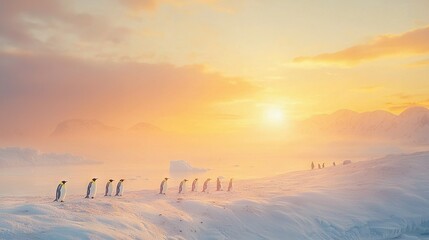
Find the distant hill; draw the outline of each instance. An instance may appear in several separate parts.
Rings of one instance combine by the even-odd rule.
[[[90,136],[95,137],[112,136],[116,136],[137,135],[158,134],[163,132],[160,128],[152,124],[143,122],[137,124],[126,130],[117,127],[109,126],[97,120],[77,119],[73,119],[64,121],[58,124],[55,129],[51,134],[51,136],[56,137],[85,137]]]
[[[62,136],[87,135],[91,135],[95,134],[99,135],[110,134],[121,131],[119,130],[121,129],[109,126],[108,126],[96,120],[75,119],[64,121],[58,124],[55,129],[50,136]]]

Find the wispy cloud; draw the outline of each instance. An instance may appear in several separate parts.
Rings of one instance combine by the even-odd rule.
[[[386,57],[399,56],[409,56],[429,53],[429,26],[413,30],[401,34],[391,35],[382,35],[369,42],[352,46],[348,48],[330,53],[324,53],[313,56],[304,56],[298,57],[293,60],[296,63],[313,63],[338,64],[352,66],[368,61]]]
[[[408,64],[407,66],[412,67],[422,67],[429,66],[429,59],[426,59],[418,61]]]
[[[386,106],[389,111],[396,112],[401,112],[410,107],[417,106],[421,106],[429,108],[429,99],[421,99],[423,100],[407,101],[402,101],[388,102],[387,101]]]

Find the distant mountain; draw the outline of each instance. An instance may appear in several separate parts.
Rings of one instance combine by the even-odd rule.
[[[126,136],[155,135],[159,134],[163,132],[160,128],[152,124],[143,122],[137,124],[126,130],[119,128],[107,125],[97,120],[75,119],[64,121],[58,124],[55,129],[51,134],[51,136],[56,137],[93,137],[116,136],[114,137],[122,136],[122,137]]]
[[[358,113],[350,110],[340,110],[332,114],[322,115],[315,116],[309,119],[304,121],[299,124],[299,131],[304,134],[324,134],[328,136],[347,137],[359,137],[369,139],[379,139],[406,142],[418,144],[429,144],[429,109],[422,107],[410,107],[397,116],[393,114],[385,111],[379,111]]]
[[[100,135],[111,134],[120,131],[120,129],[114,127],[108,126],[96,120],[74,119],[68,120],[62,122],[57,125],[55,129],[50,136],[72,136],[85,135],[83,136],[90,135]]]

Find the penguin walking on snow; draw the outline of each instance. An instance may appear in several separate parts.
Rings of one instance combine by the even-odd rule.
[[[56,193],[56,197],[54,201],[57,201],[64,202],[64,201],[66,194],[66,187],[65,185],[67,181],[63,181],[57,186]]]
[[[198,186],[198,178],[196,178],[193,180],[192,187],[192,192],[196,191],[196,190]]]
[[[104,196],[112,196],[113,188],[113,183],[111,183],[115,180],[111,179],[107,182],[105,192],[105,194]]]
[[[219,176],[217,179],[217,186],[216,191],[222,191],[222,186]]]
[[[123,185],[124,179],[120,179],[120,180],[117,185],[116,189],[116,193],[115,196],[122,196],[123,192]]]
[[[233,178],[231,178],[229,182],[228,189],[227,191],[230,192],[232,190],[233,186],[232,184]]]
[[[164,178],[164,179],[161,183],[160,187],[160,191],[159,194],[164,194],[164,195],[166,194],[167,186],[167,182],[169,178]]]
[[[318,165],[318,169],[321,169],[321,166],[319,162]]]
[[[333,163],[334,168],[336,165],[335,160]]]
[[[203,189],[202,192],[208,192],[208,187],[209,181],[212,179],[208,178],[204,183],[203,185]]]
[[[184,193],[186,190],[186,182],[189,180],[185,179],[182,181],[181,182],[179,186],[179,194],[182,193]]]
[[[96,182],[97,178],[93,178],[91,182],[88,185],[87,190],[87,194],[85,198],[89,198],[94,199],[95,195],[96,195],[97,187]]]
[[[315,166],[313,161],[311,164],[311,169],[313,170]]]

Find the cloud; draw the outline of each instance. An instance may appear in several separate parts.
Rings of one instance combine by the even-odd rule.
[[[359,64],[364,62],[386,57],[397,56],[409,56],[429,53],[429,26],[417,29],[397,35],[382,35],[369,42],[353,46],[336,52],[319,54],[314,56],[304,56],[298,57],[293,60],[296,63],[318,63],[335,64],[348,65],[350,66]]]
[[[167,4],[177,6],[181,6],[193,4],[204,4],[213,6],[218,0],[117,0],[126,7],[133,12],[150,11],[157,9],[157,7],[161,4]]]
[[[119,0],[120,4],[121,3],[133,11],[139,12],[143,10],[151,10],[155,9],[160,1],[158,0]]]
[[[389,111],[396,112],[404,111],[406,109],[410,107],[416,106],[420,106],[429,108],[429,99],[422,99],[418,100],[414,100],[416,101],[411,100],[407,101],[396,101],[388,102],[387,101],[386,106]]]
[[[82,40],[86,42],[108,42],[117,43],[128,37],[131,30],[126,27],[121,26],[117,26],[109,21],[106,17],[73,11],[75,10],[61,1],[51,0],[30,1],[24,0],[9,1],[5,0],[0,0],[0,47],[4,47],[37,51],[51,51],[57,49],[64,50],[65,47],[76,44],[77,40]]]
[[[241,78],[226,77],[216,73],[209,73],[199,66],[176,67],[168,64],[151,64],[128,62],[100,62],[55,55],[45,55],[14,53],[0,53],[0,111],[3,116],[0,120],[0,132],[19,126],[37,128],[49,127],[49,133],[58,122],[72,118],[81,118],[105,120],[122,120],[127,119],[134,121],[183,115],[192,118],[193,115],[207,115],[211,106],[219,103],[246,98],[259,91],[259,87]]]
[[[417,61],[407,65],[410,67],[422,67],[429,66],[429,59],[425,59],[423,60]]]

